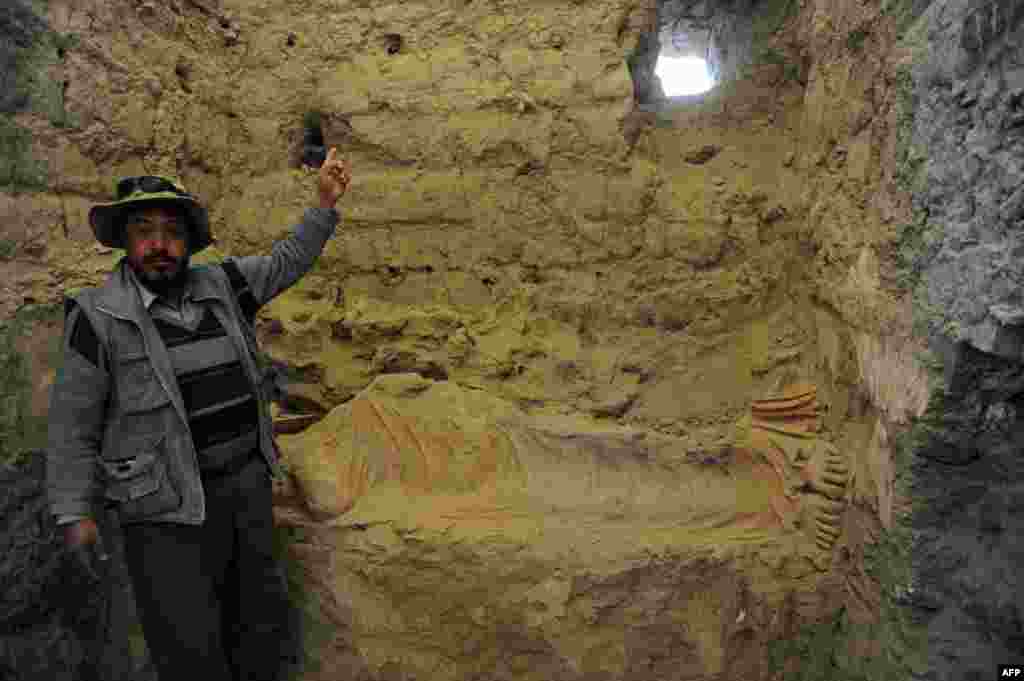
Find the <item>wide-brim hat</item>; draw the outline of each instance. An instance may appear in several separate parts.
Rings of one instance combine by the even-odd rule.
[[[210,231],[207,211],[194,196],[190,194],[179,184],[168,178],[160,176],[133,176],[119,179],[116,185],[116,201],[93,206],[89,213],[89,221],[96,238],[103,246],[126,249],[124,223],[126,213],[141,206],[171,204],[181,209],[188,221],[191,232],[189,243],[189,254],[195,254],[216,241]]]

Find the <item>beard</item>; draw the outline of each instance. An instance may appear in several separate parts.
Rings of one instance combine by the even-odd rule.
[[[152,292],[161,296],[173,298],[183,290],[188,274],[190,256],[187,254],[180,258],[168,258],[175,261],[175,267],[163,269],[152,265],[161,258],[150,259],[143,262],[141,267],[131,265],[140,282]]]

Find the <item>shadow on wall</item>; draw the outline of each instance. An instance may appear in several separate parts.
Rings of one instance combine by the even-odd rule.
[[[108,571],[98,580],[89,578],[75,563],[64,545],[62,532],[51,515],[45,495],[45,459],[43,450],[28,451],[17,463],[0,461],[0,573],[6,577],[0,596],[0,679],[15,681],[160,681],[149,657],[137,615],[124,556],[123,541],[115,512],[99,517],[102,536],[111,557]],[[289,573],[289,591],[295,605],[288,628],[291,638],[282,644],[286,670],[293,670],[287,678],[299,678],[294,674],[317,665],[294,645],[301,641],[324,641],[323,622],[310,616],[313,609],[290,560],[282,555],[282,561]],[[286,551],[287,543],[283,540],[277,550]]]
[[[45,447],[46,434],[46,414],[48,407],[48,388],[59,359],[63,312],[59,305],[46,305],[23,309],[0,327],[0,461],[15,462],[27,456],[27,452]]]
[[[77,125],[77,118],[65,109],[65,94],[68,84],[61,67],[69,49],[77,44],[77,36],[56,34],[27,0],[5,0],[0,6],[0,190],[13,192],[41,190],[46,187],[46,165],[31,157],[31,139],[29,133],[14,121],[13,115],[26,110],[47,116],[51,125],[64,128]]]
[[[990,46],[1020,22],[1024,17],[1024,4],[1017,0],[992,0],[975,8],[963,18],[960,34],[961,57],[957,67],[961,75],[966,76],[977,67]],[[919,2],[914,4],[922,4],[926,7],[928,3]]]
[[[89,579],[70,559],[58,527],[50,513],[44,492],[45,458],[41,449],[27,452],[17,463],[0,462],[0,573],[5,576],[4,590],[0,593],[0,678],[22,681],[156,681],[155,671],[146,669],[134,608],[119,541],[111,541],[112,570],[102,584]],[[113,536],[105,528],[104,539]]]
[[[47,29],[45,22],[22,0],[6,0],[0,7],[0,113],[12,113],[23,109],[28,105],[29,95],[21,68],[29,51]]]
[[[657,31],[653,31],[642,36],[637,45],[632,55],[628,58],[627,63],[632,79],[634,87],[634,99],[637,105],[641,107],[649,106],[665,98],[661,85],[654,72],[660,49],[660,41]]]

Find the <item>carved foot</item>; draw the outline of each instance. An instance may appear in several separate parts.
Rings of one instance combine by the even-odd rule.
[[[772,500],[772,508],[787,527],[796,519],[820,549],[828,551],[834,546],[842,531],[841,521],[849,477],[849,471],[845,456],[832,444],[819,439],[818,412],[815,387],[806,385],[797,385],[776,397],[756,401],[752,404],[751,445],[771,466],[777,477],[779,487]]]
[[[815,545],[821,550],[830,551],[834,546],[842,531],[842,515],[845,508],[845,502],[831,499],[817,494],[810,494],[805,497],[804,501],[806,512],[805,517],[811,520],[811,527],[807,528],[809,534],[813,534]]]
[[[832,499],[840,499],[844,496],[848,479],[848,467],[844,456],[830,443],[818,442],[810,460],[803,470],[802,475],[810,491],[818,492]]]
[[[845,505],[845,495],[849,477],[848,467],[844,456],[831,444],[821,443],[803,471],[806,492],[805,502],[811,512],[806,517],[811,518],[813,523],[815,543],[821,550],[831,550],[841,533],[841,518]]]

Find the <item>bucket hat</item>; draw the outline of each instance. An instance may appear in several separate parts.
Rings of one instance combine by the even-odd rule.
[[[130,210],[148,204],[171,203],[181,208],[186,216],[191,230],[189,249],[190,254],[195,254],[217,241],[211,236],[207,212],[194,196],[188,193],[181,185],[166,177],[152,175],[123,177],[117,181],[115,191],[115,202],[94,205],[89,211],[89,221],[95,236],[100,243],[111,248],[126,248],[123,219]]]

